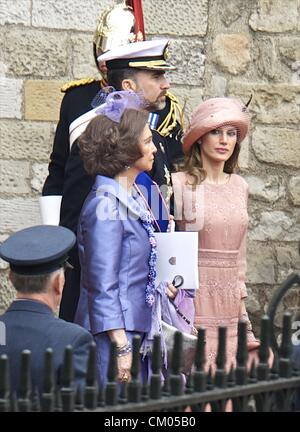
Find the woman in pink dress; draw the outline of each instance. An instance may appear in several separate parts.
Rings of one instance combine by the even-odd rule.
[[[206,367],[211,365],[214,371],[218,342],[218,326],[227,326],[227,370],[235,361],[237,342],[237,328],[239,319],[247,320],[248,336],[248,349],[254,354],[260,343],[254,336],[244,301],[247,296],[245,283],[246,263],[246,243],[248,220],[247,208],[248,186],[244,179],[234,173],[237,163],[241,144],[249,131],[249,121],[245,106],[236,99],[224,98],[210,98],[199,105],[193,114],[190,126],[183,137],[183,149],[186,156],[183,171],[172,175],[176,209],[175,218],[181,230],[199,231],[199,288],[196,292],[195,301],[195,327],[204,327],[206,331]]]

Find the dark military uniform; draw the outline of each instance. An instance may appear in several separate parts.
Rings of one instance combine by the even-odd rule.
[[[182,149],[182,143],[181,143],[183,132],[183,112],[180,106],[176,97],[172,93],[168,92],[167,94],[165,107],[161,110],[155,112],[159,115],[159,119],[156,128],[160,135],[164,137],[167,154],[171,169],[172,171],[174,168],[174,164],[177,164],[183,161],[184,155]]]
[[[91,80],[82,80],[73,83],[64,89],[66,93],[62,102],[59,122],[57,128],[49,166],[49,174],[45,182],[42,193],[43,196],[55,195],[62,196],[60,219],[60,225],[67,227],[76,233],[80,212],[85,199],[95,180],[86,173],[79,152],[79,148],[75,141],[70,151],[69,136],[69,127],[72,122],[85,113],[92,109],[91,103],[101,88],[101,81]],[[69,321],[73,321],[79,296],[80,270],[77,247],[74,247],[70,254],[70,261],[75,269],[66,271],[66,281],[60,309],[60,317]],[[164,185],[168,186],[164,189],[164,197],[169,204],[172,192],[168,154],[164,139],[157,131],[153,131],[153,141],[157,149],[153,166],[150,175],[159,186]]]

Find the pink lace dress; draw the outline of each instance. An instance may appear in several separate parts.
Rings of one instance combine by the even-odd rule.
[[[198,259],[199,271],[199,288],[196,292],[194,301],[195,309],[195,317],[194,326],[206,328],[206,365],[215,368],[218,340],[218,326],[227,326],[227,369],[235,361],[237,342],[237,328],[238,320],[242,316],[241,299],[246,298],[247,294],[245,283],[246,263],[246,241],[248,221],[247,207],[248,185],[240,176],[232,174],[226,184],[220,185],[209,184],[205,180],[196,190],[186,184],[187,175],[181,172],[172,175],[176,206],[175,219],[179,221],[180,229],[199,232],[199,255]],[[259,345],[251,330],[251,325],[249,321],[249,342],[252,348]],[[247,313],[244,318],[248,319]]]

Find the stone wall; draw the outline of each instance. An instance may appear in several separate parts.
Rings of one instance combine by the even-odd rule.
[[[300,130],[300,0],[227,0],[144,0],[145,27],[149,38],[161,36],[171,38],[173,62],[179,69],[170,75],[174,91],[186,105],[187,117],[199,101],[210,96],[230,95],[240,97],[244,102],[253,94],[250,110],[252,115],[252,129],[249,139],[244,143],[240,160],[241,173],[250,184],[249,212],[251,217],[248,246],[248,306],[252,316],[257,318],[263,312],[272,293],[291,271],[300,270],[297,243],[300,238]],[[92,54],[92,36],[98,14],[113,2],[108,0],[0,0],[0,143],[0,241],[4,240],[8,234],[18,229],[39,223],[38,198],[45,177],[62,95],[59,90],[62,84],[73,79],[96,75]],[[6,279],[5,265],[2,261],[0,273],[0,307],[5,307],[14,295]]]

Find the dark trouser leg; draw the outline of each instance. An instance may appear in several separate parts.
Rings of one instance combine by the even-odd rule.
[[[74,251],[70,257],[70,263],[75,267],[72,269],[67,269],[65,273],[65,283],[59,313],[59,317],[65,320],[70,322],[74,322],[75,313],[76,311],[80,293],[80,267],[78,253],[76,247],[76,251]]]

